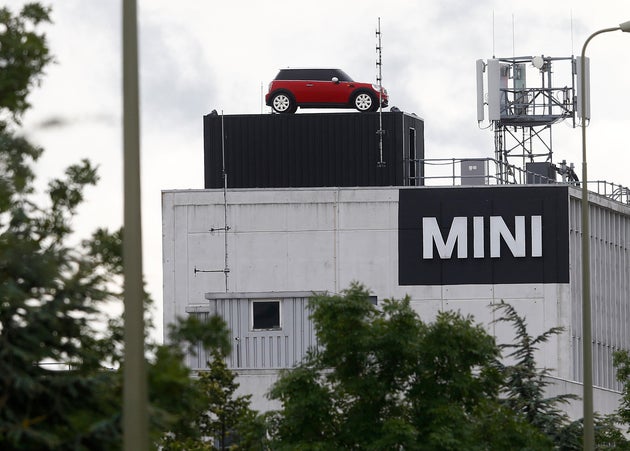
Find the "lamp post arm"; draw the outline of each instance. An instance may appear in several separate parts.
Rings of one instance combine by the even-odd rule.
[[[621,24],[620,26],[607,28],[596,31],[587,38],[582,48],[580,65],[581,77],[580,89],[581,97],[582,139],[583,148],[582,157],[582,190],[585,194],[587,192],[586,185],[587,181],[586,148],[586,133],[585,129],[586,123],[586,104],[585,67],[585,57],[587,46],[594,37],[600,34],[620,30],[626,32],[630,32],[630,21]]]

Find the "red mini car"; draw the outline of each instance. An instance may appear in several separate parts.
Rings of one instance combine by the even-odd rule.
[[[346,73],[339,69],[282,69],[270,84],[265,99],[268,106],[278,113],[294,113],[298,107],[307,108],[355,108],[361,112],[377,111],[379,105],[379,98],[382,106],[387,108],[388,102],[387,91],[375,84],[354,82]]]

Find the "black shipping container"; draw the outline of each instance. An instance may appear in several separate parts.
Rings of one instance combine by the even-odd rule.
[[[423,165],[418,161],[424,159],[424,124],[421,118],[401,112],[382,112],[382,160],[379,142],[379,113],[353,113],[319,113],[284,115],[278,114],[254,115],[222,115],[211,114],[204,116],[204,151],[205,189],[223,188],[223,163],[225,168],[229,188],[331,187],[372,186],[417,186],[423,184]]]

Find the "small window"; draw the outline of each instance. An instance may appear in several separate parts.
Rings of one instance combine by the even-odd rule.
[[[252,301],[252,329],[256,330],[267,329],[280,329],[280,301],[275,300],[273,301]]]

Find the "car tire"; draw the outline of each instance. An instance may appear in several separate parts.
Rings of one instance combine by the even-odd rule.
[[[362,91],[354,95],[352,103],[354,107],[360,112],[368,112],[375,111],[377,107],[377,103],[375,98],[371,93]]]
[[[284,114],[292,114],[297,110],[297,106],[293,98],[289,93],[285,92],[279,92],[274,94],[271,100],[271,106],[273,110],[277,113]]]

